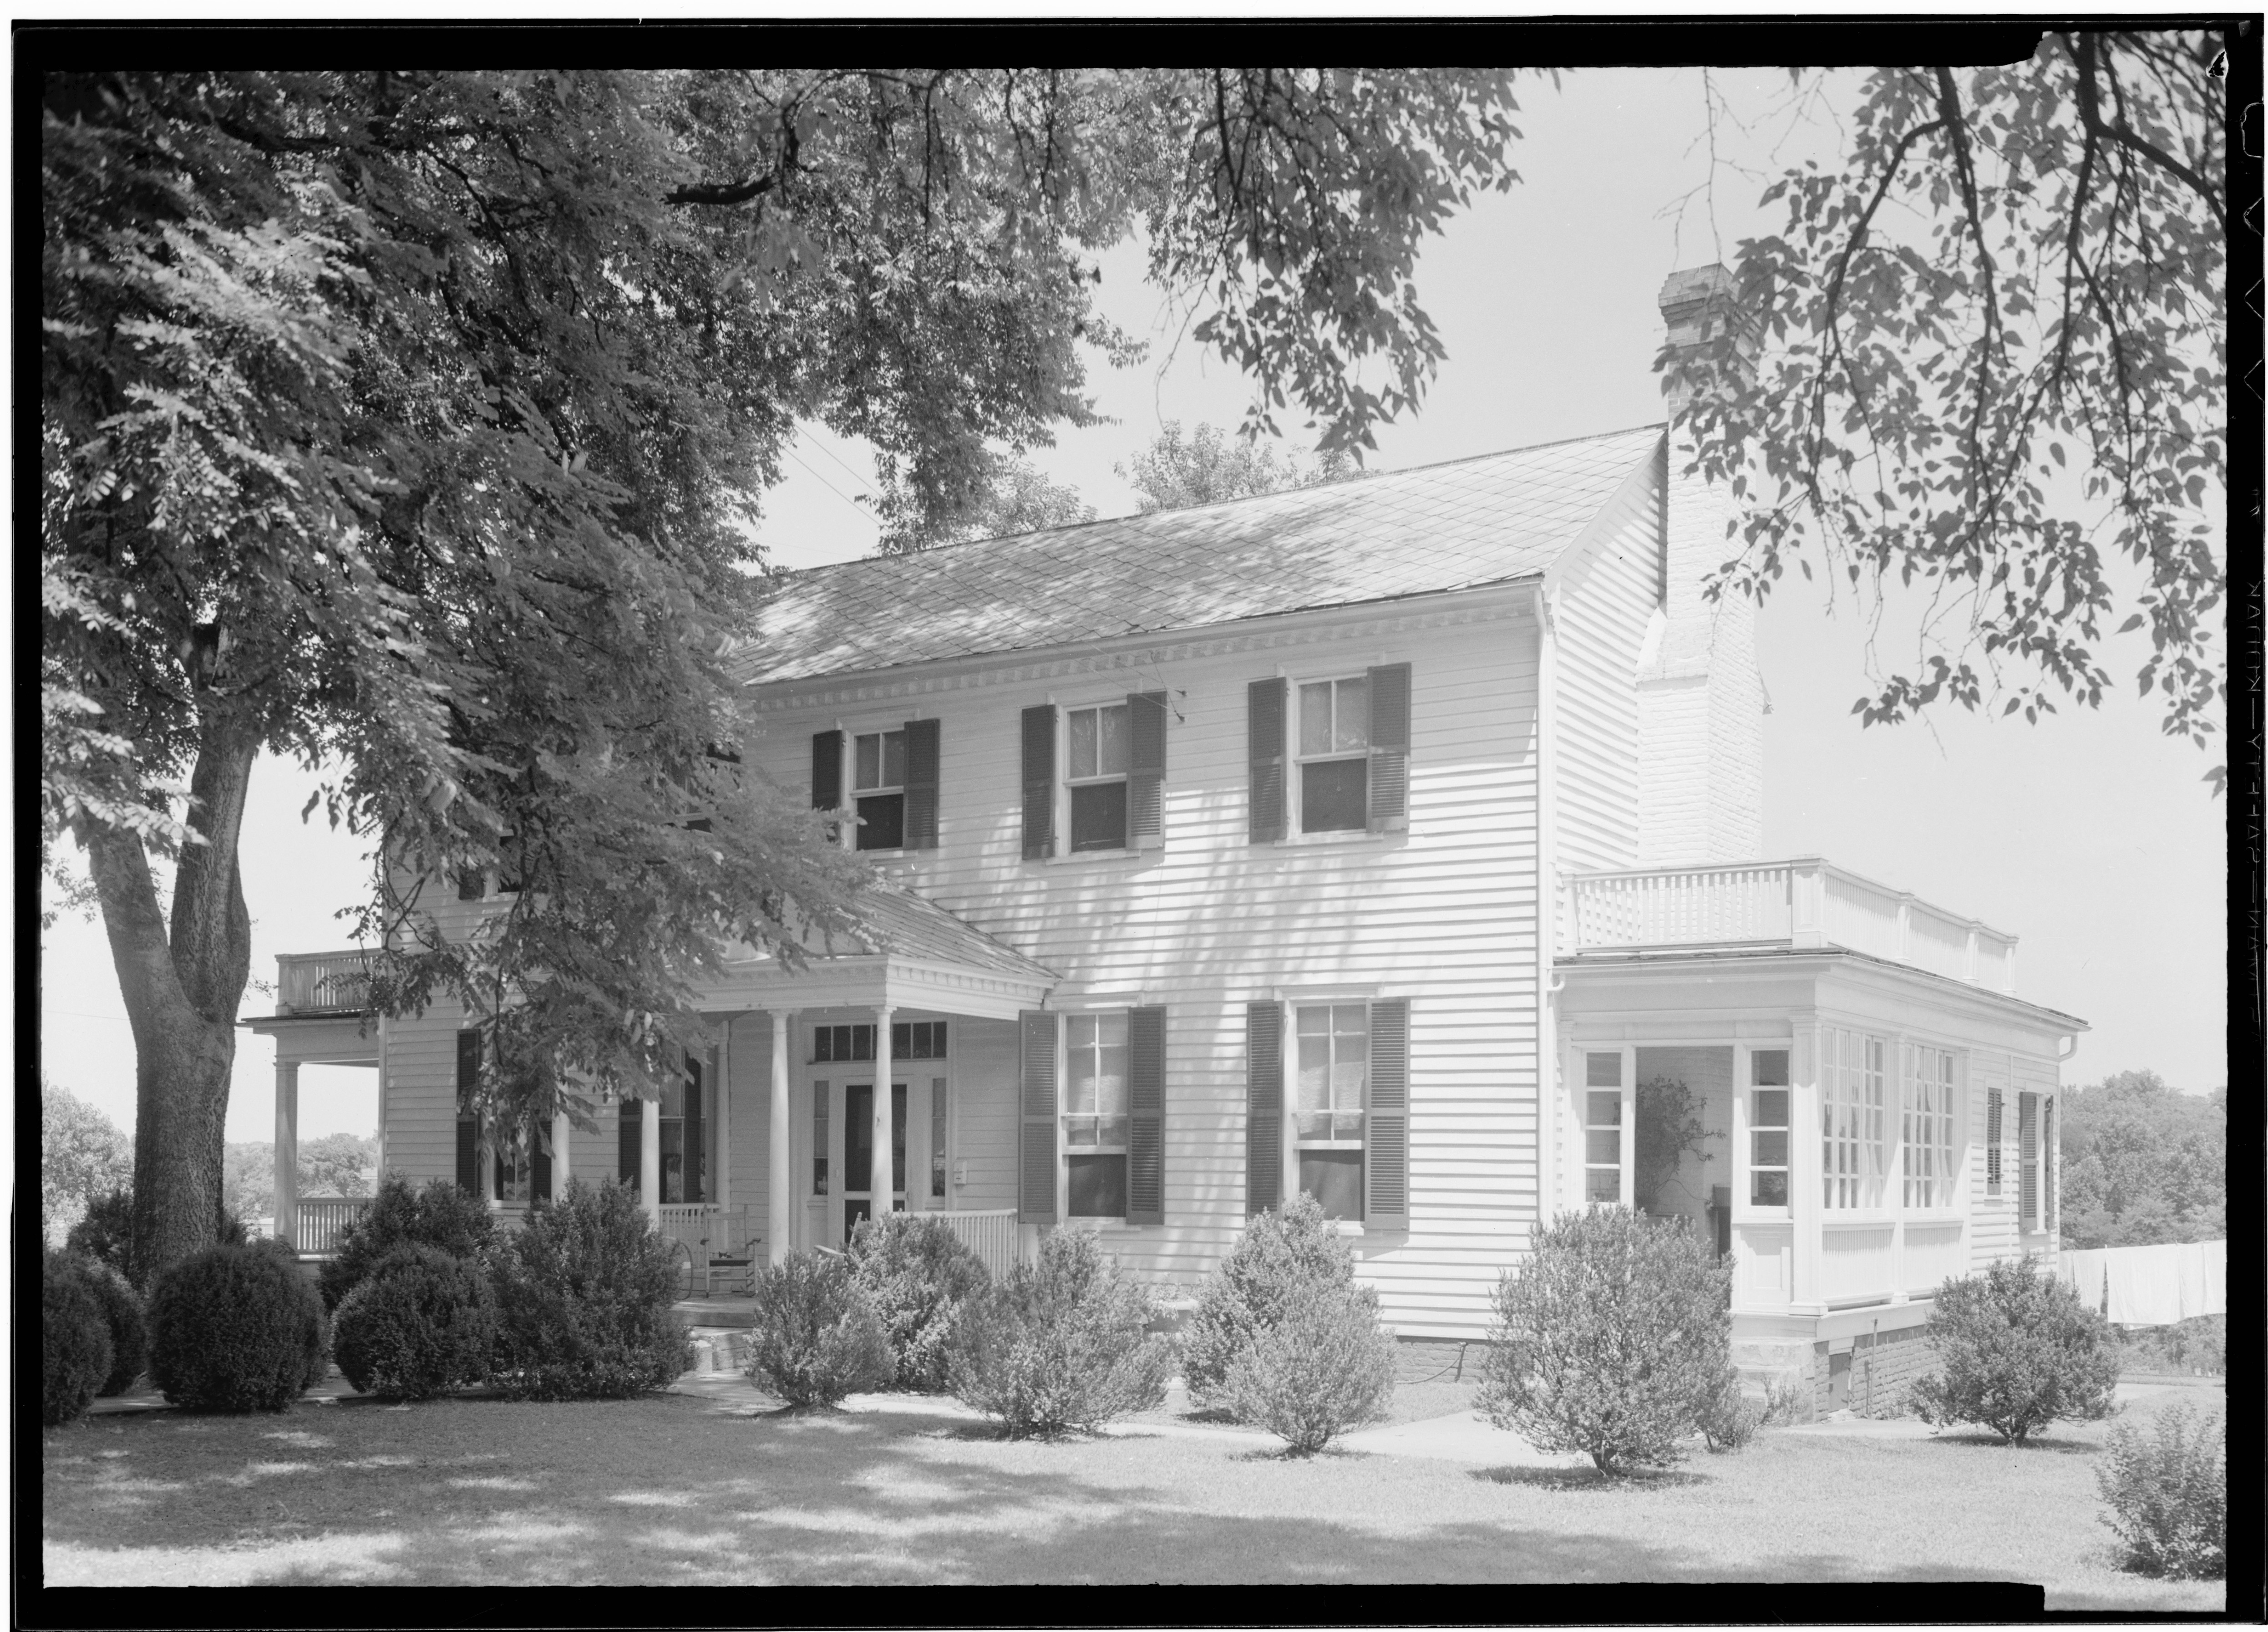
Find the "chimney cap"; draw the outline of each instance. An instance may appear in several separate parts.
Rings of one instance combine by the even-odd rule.
[[[1735,285],[1732,274],[1719,262],[1705,266],[1674,271],[1668,276],[1658,297],[1658,306],[1666,313],[1675,307],[1718,296],[1730,296]]]

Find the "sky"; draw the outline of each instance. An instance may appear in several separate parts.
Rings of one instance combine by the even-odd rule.
[[[1823,590],[1800,586],[1777,591],[1759,617],[1759,661],[1771,704],[1765,724],[1764,858],[1814,855],[2018,937],[2016,994],[2088,1021],[2065,1082],[2146,1067],[2184,1091],[2206,1092],[2227,1081],[2226,808],[2200,779],[2212,757],[2160,732],[2158,710],[2120,686],[2094,712],[2074,705],[2036,725],[1947,710],[1919,724],[1863,728],[1850,707],[1865,692],[1867,624],[1847,599],[1830,611]],[[1712,76],[1740,123],[1719,120],[1713,188],[1699,71],[1627,69],[1525,81],[1513,188],[1479,199],[1426,248],[1415,281],[1448,353],[1420,411],[1379,431],[1372,469],[1398,469],[1651,423],[1663,417],[1653,364],[1661,337],[1655,294],[1670,270],[1732,258],[1740,239],[1781,225],[1755,208],[1760,171],[1836,152],[1833,126],[1766,117],[1786,97],[1779,71]],[[1250,397],[1244,378],[1183,338],[1183,316],[1142,280],[1139,252],[1124,247],[1104,260],[1103,310],[1152,348],[1138,366],[1116,371],[1094,358],[1089,387],[1108,423],[1066,433],[1032,460],[1108,517],[1134,511],[1134,493],[1116,474],[1171,419],[1234,428]],[[296,766],[264,759],[255,772],[242,850],[256,978],[274,979],[274,955],[347,945],[334,914],[355,902],[367,875],[362,841],[298,819],[313,780]],[[130,1128],[134,1101],[132,1043],[100,928],[68,916],[43,938],[41,1060],[48,1074]],[[878,530],[855,498],[874,489],[868,450],[807,425],[765,502],[759,539],[774,562],[799,568],[871,554]],[[300,1074],[300,1137],[375,1131],[375,1071],[308,1066]],[[273,1121],[273,1045],[241,1032],[227,1126],[230,1141],[267,1141]],[[2147,654],[2141,634],[2106,643],[2112,675],[2131,676]],[[253,991],[242,1013],[270,1013],[267,994]]]

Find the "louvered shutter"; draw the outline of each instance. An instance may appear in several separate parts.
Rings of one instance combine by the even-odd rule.
[[[1255,844],[1280,841],[1285,835],[1285,730],[1288,682],[1281,676],[1250,683],[1248,693],[1248,731],[1249,772],[1248,842]]]
[[[1411,666],[1404,663],[1373,667],[1367,671],[1370,709],[1370,749],[1368,775],[1368,830],[1373,833],[1406,829],[1408,810],[1408,764],[1410,734]]]
[[[481,1035],[477,1030],[460,1030],[456,1035],[456,1089],[459,1111],[456,1126],[456,1183],[465,1193],[477,1196],[480,1192],[478,1168],[478,1121],[469,1108],[477,1083],[482,1052]]]
[[[2056,1233],[2058,1226],[2058,1150],[2055,1128],[2055,1099],[2047,1096],[2042,1100],[2040,1140],[2041,1150],[2041,1192],[2040,1198],[2041,1228],[2051,1234]]]
[[[936,719],[907,721],[904,726],[907,757],[902,845],[905,849],[937,849],[940,763],[940,726]]]
[[[707,1187],[703,1179],[703,1099],[704,1075],[701,1060],[688,1059],[683,1126],[684,1155],[683,1200],[691,1204],[707,1201]]]
[[[2001,1193],[2003,1170],[2004,1119],[2002,1093],[1999,1088],[1990,1088],[1986,1096],[1985,1176],[1987,1196],[1997,1196]]]
[[[1163,789],[1167,767],[1167,693],[1160,691],[1129,695],[1128,700],[1130,727],[1129,847],[1138,849],[1156,848],[1163,843]]]
[[[1373,1227],[1405,1230],[1408,1226],[1409,1105],[1408,1078],[1409,1004],[1405,999],[1374,1001],[1369,1006],[1369,1056],[1366,1161],[1366,1223]]]
[[[1021,782],[1023,802],[1022,859],[1044,860],[1056,854],[1054,832],[1056,710],[1051,703],[1025,708],[1021,714]]]
[[[642,1126],[641,1101],[630,1097],[621,1104],[618,1113],[618,1180],[635,1192],[640,1185]]]
[[[1021,1104],[1019,1202],[1019,1222],[1053,1225],[1057,1217],[1057,1016],[1049,1012],[1028,1011],[1021,1014]]]
[[[832,729],[815,733],[813,738],[812,804],[816,809],[833,811],[843,804],[843,776],[844,752],[844,733]]]
[[[1162,1145],[1165,1091],[1166,1009],[1161,1007],[1138,1007],[1129,1011],[1128,1100],[1130,1117],[1126,1220],[1129,1224],[1163,1224]]]
[[[1283,1091],[1282,1042],[1283,1010],[1273,1001],[1248,1003],[1247,1013],[1247,1216],[1254,1216],[1279,1204],[1284,1157],[1282,1141]]]
[[[2038,1171],[2038,1096],[2031,1093],[2019,1093],[2019,1163],[2020,1167],[2019,1222],[2027,1227],[2033,1227],[2038,1215],[2039,1197]]]
[[[552,1170],[549,1128],[539,1122],[531,1127],[532,1200],[552,1201]]]

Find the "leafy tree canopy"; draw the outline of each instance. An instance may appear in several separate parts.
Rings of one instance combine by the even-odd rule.
[[[43,1229],[49,1246],[60,1245],[72,1225],[85,1216],[90,1205],[99,1197],[131,1185],[133,1142],[107,1115],[42,1075],[40,1079],[40,1210]]]
[[[2224,1238],[2227,1233],[2227,1089],[2208,1097],[2180,1094],[2152,1071],[2116,1073],[2097,1084],[2068,1088],[2059,1096],[2058,1142],[2061,1159],[2061,1235],[2066,1246],[2087,1248]]]
[[[1116,472],[1135,488],[1141,513],[1175,509],[1352,478],[1358,473],[1352,457],[1341,450],[1325,450],[1309,463],[1255,437],[1228,437],[1211,425],[1202,423],[1185,439],[1180,421],[1165,421],[1160,435],[1127,467],[1118,466]]]

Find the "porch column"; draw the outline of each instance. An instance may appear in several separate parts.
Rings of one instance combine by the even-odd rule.
[[[556,1200],[563,1195],[571,1176],[571,1123],[564,1110],[556,1111],[551,1121],[551,1176],[552,1199]]]
[[[640,1168],[639,1178],[641,1202],[651,1226],[658,1234],[661,1229],[661,1194],[659,1099],[650,1097],[640,1100],[641,1132],[639,1158]]]
[[[775,1010],[769,1013],[771,1028],[768,1195],[768,1259],[774,1266],[783,1263],[792,1247],[793,1215],[790,1045],[794,1011]]]
[[[1826,1311],[1822,1279],[1823,1241],[1822,1121],[1821,1102],[1820,1029],[1816,1024],[1799,1023],[1794,1028],[1791,1052],[1788,1173],[1792,1230],[1791,1311],[1799,1314],[1823,1314]]]
[[[298,1062],[279,1060],[276,1064],[274,1142],[274,1236],[297,1249],[297,1148]]]
[[[891,1050],[892,1007],[887,1004],[876,1007],[876,1033],[873,1102],[873,1156],[870,1183],[870,1215],[878,1220],[892,1210],[892,1193],[895,1189],[892,1146],[892,1084],[894,1074]]]

